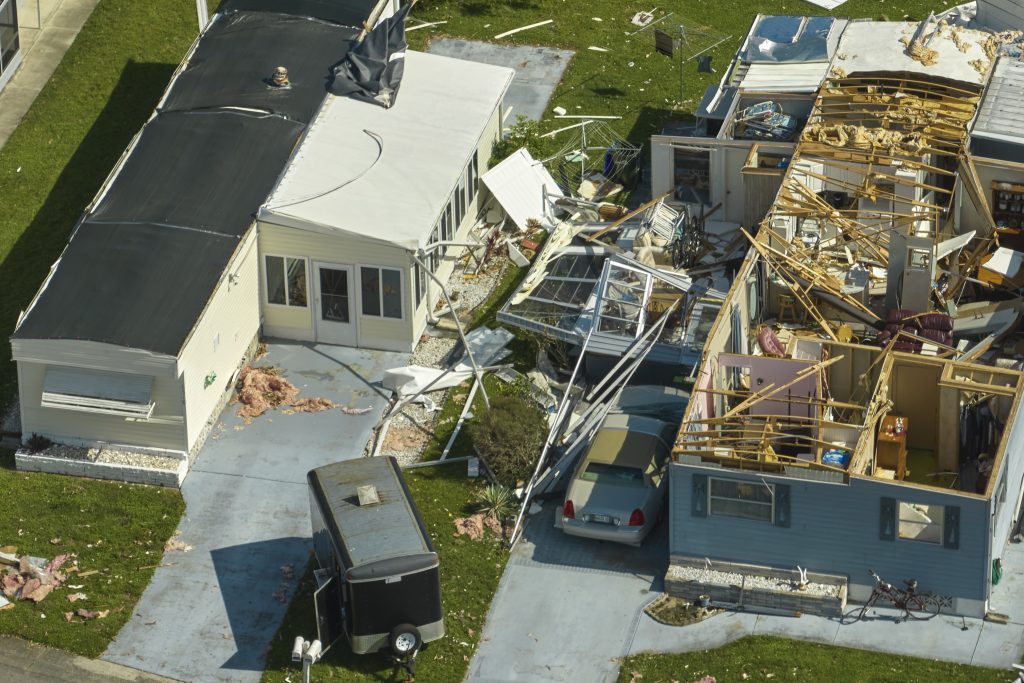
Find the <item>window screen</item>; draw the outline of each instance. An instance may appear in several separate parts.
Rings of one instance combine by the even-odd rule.
[[[773,518],[773,509],[774,490],[772,486],[759,482],[751,482],[723,479],[710,479],[709,510],[711,514],[771,522]]]

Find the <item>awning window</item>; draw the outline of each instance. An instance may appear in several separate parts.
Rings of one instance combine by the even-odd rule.
[[[155,404],[151,401],[153,376],[92,370],[78,368],[51,366],[45,372],[41,407],[61,409],[145,419],[151,416]]]

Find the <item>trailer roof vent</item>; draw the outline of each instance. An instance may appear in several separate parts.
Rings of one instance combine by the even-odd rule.
[[[357,486],[357,491],[358,501],[360,506],[367,506],[381,503],[377,490],[374,485]]]

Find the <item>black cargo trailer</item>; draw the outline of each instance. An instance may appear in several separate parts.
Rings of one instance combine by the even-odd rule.
[[[439,560],[395,458],[375,457],[342,461],[311,470],[307,476],[310,494],[313,543],[319,568],[316,572],[318,587],[315,596],[319,639],[325,649],[342,635],[346,637],[353,651],[359,654],[389,650],[400,658],[414,658],[421,645],[444,636],[439,574]]]

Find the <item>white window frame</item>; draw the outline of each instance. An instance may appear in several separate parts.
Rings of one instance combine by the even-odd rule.
[[[909,501],[898,500],[896,512],[896,538],[901,541],[907,541],[940,546],[944,546],[945,530],[944,524],[946,505],[919,503]],[[904,522],[903,513],[904,506],[910,507],[921,506],[929,508],[939,508],[941,512],[936,520],[928,518],[932,521],[928,523],[907,519],[906,524],[921,525],[921,530],[915,535],[904,535],[902,530]],[[937,539],[921,538],[923,530],[936,526],[938,530]]]
[[[358,306],[359,316],[378,319],[384,321],[393,321],[398,322],[407,320],[406,310],[408,305],[406,298],[405,282],[407,278],[402,268],[369,264],[358,264],[358,269],[359,301]],[[383,294],[383,274],[385,270],[393,271],[399,273],[399,299],[401,307],[401,317],[384,316]],[[379,284],[378,289],[378,304],[380,312],[378,315],[365,313],[363,307],[363,285],[362,268],[372,268],[378,271]]]
[[[303,310],[308,311],[312,310],[310,303],[311,298],[310,283],[311,264],[307,257],[268,253],[264,253],[261,265],[263,271],[264,301],[265,305],[284,310]],[[288,303],[289,297],[287,282],[288,272],[287,263],[288,259],[303,261],[306,275],[306,304],[301,306]],[[285,297],[286,302],[282,304],[271,302],[269,298],[269,272],[266,259],[270,257],[280,258],[284,259]]]
[[[473,156],[471,158],[466,170],[467,188],[467,205],[472,203],[478,193],[479,174],[478,165],[478,150],[474,150]]]
[[[156,404],[152,399],[152,388],[155,380],[154,376],[54,365],[47,367],[44,376],[40,404],[42,408],[56,409],[114,416],[137,420],[147,420],[151,417]],[[140,402],[93,393],[68,392],[64,391],[47,391],[48,374],[52,371],[81,376],[83,383],[93,386],[108,378],[122,377],[136,384],[148,384],[146,391],[146,401]]]
[[[721,517],[766,523],[770,525],[774,524],[776,495],[775,486],[762,481],[750,481],[734,479],[723,477],[708,477],[707,498],[707,506],[708,516]],[[757,501],[742,500],[724,496],[717,496],[712,494],[716,480],[717,481],[754,486],[767,486],[771,491],[771,503],[767,504]],[[723,500],[738,501],[747,504],[762,506],[769,509],[769,517],[765,519],[714,512],[712,504],[714,499]]]

